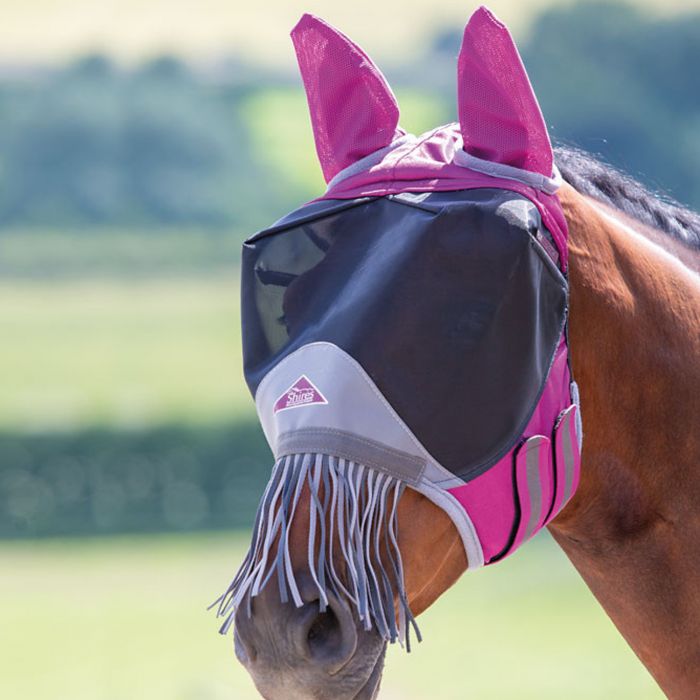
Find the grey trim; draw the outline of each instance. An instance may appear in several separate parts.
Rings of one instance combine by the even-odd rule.
[[[361,365],[341,348],[327,341],[318,341],[303,346],[283,358],[260,382],[255,395],[256,407],[264,433],[274,454],[279,454],[277,442],[280,435],[304,429],[330,428],[351,433],[383,445],[391,444],[397,451],[412,455],[425,463],[424,476],[446,488],[461,486],[466,482],[438,463],[410,430],[379,390]],[[302,374],[306,374],[328,401],[327,405],[312,404],[296,410],[274,413],[273,407],[278,397]]]
[[[486,160],[476,157],[463,150],[461,138],[455,148],[453,161],[456,165],[497,178],[514,180],[549,194],[554,194],[561,186],[563,179],[557,167],[553,165],[552,177],[548,177],[540,173],[526,170],[504,164]]]
[[[417,138],[414,134],[406,133],[395,139],[388,145],[373,152],[353,163],[341,170],[328,182],[326,192],[330,190],[341,182],[372,167],[382,161],[386,155],[408,142],[416,142]]]
[[[577,406],[576,417],[576,430],[578,446],[580,452],[582,449],[583,432],[582,425],[582,417],[581,413],[579,389],[576,382],[572,380],[570,387],[570,391],[572,402]]]
[[[360,463],[377,471],[385,473],[411,485],[416,485],[422,477],[426,467],[425,460],[364,437],[345,431],[329,428],[301,428],[294,431],[286,432],[278,436],[275,458],[279,459],[285,455],[311,452],[326,454]]]
[[[575,467],[575,457],[570,433],[571,429],[572,416],[570,411],[564,418],[558,429],[562,431],[562,447],[564,456],[566,480],[565,483],[565,490],[563,498],[562,505],[566,503],[571,498],[572,492]]]
[[[468,562],[468,570],[480,568],[485,565],[483,550],[477,532],[465,507],[448,491],[444,490],[428,480],[424,477],[419,484],[413,488],[443,510],[450,518],[460,534]]]
[[[433,462],[428,462],[426,465],[425,476],[432,483],[446,490],[456,488],[465,485],[467,482],[463,479],[457,476],[453,475],[449,478],[445,478],[444,474],[447,470]]]
[[[539,437],[529,439],[524,446],[526,452],[526,460],[527,482],[530,501],[530,516],[526,528],[524,536],[524,540],[529,539],[534,532],[542,511],[542,491],[539,464],[539,454],[542,442]]]

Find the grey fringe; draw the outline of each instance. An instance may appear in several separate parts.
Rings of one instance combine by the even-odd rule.
[[[344,597],[352,604],[363,627],[369,631],[373,626],[387,642],[398,642],[410,652],[410,627],[414,629],[418,642],[421,636],[406,597],[402,560],[396,536],[397,504],[405,486],[401,481],[360,464],[331,456],[307,453],[281,457],[276,463],[258,508],[249,551],[228,589],[211,607],[217,606],[217,616],[226,618],[219,631],[225,635],[232,626],[236,610],[244,603],[251,615],[251,602],[276,575],[282,603],[292,601],[298,607],[304,605],[296,583],[289,548],[290,529],[304,485],[308,486],[310,497],[308,540],[308,568],[319,594],[320,613],[327,609],[329,591],[338,597]],[[345,583],[336,570],[333,549],[339,546],[344,564]],[[398,616],[393,602],[397,598]]]

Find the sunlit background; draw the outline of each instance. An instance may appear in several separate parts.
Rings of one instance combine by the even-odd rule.
[[[0,554],[0,697],[9,700],[244,700],[258,696],[205,607],[228,581],[245,548],[246,532],[271,462],[242,379],[238,301],[238,255],[242,238],[319,193],[323,187],[288,32],[303,11],[315,11],[347,32],[380,62],[401,101],[403,126],[414,133],[454,119],[455,59],[464,22],[476,5],[454,0],[317,1],[287,0],[4,0],[0,7]],[[633,5],[509,0],[494,0],[490,6],[514,29],[554,138],[590,150],[687,204],[700,209],[700,1],[644,0]],[[383,700],[661,698],[660,693],[561,553],[544,534],[509,561],[466,577],[421,620],[425,641],[409,657],[397,650],[389,654]]]

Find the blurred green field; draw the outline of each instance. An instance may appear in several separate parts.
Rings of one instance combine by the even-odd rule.
[[[183,228],[178,229],[154,228],[129,229],[112,227],[106,228],[95,227],[70,230],[14,228],[5,230],[0,234],[0,279],[5,280],[34,280],[47,282],[82,278],[123,279],[164,277],[210,277],[214,275],[231,275],[239,266],[242,233],[227,230],[217,231]]]
[[[246,700],[258,697],[246,675],[233,656],[232,640],[218,636],[216,619],[204,609],[225,586],[245,547],[243,534],[202,534],[0,544],[0,647],[3,651],[0,697],[9,699],[104,700]],[[547,536],[542,536],[523,551],[498,566],[469,574],[420,620],[425,641],[408,656],[398,648],[390,650],[381,700],[474,699],[561,700],[657,700],[663,697],[561,553]]]
[[[232,269],[231,275],[203,279],[81,280],[60,282],[16,281],[0,283],[0,364],[3,374],[3,390],[0,399],[0,427],[21,430],[71,429],[83,425],[108,424],[116,428],[179,422],[200,423],[233,419],[252,413],[253,403],[243,384],[238,299],[238,276]]]

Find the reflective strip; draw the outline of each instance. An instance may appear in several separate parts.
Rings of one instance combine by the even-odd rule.
[[[581,414],[579,390],[577,383],[573,380],[570,386],[572,403],[577,407],[576,416],[576,421],[575,425],[578,448],[581,452],[583,435],[582,418]]]
[[[567,476],[566,480],[565,503],[569,501],[574,494],[578,485],[580,474],[580,444],[578,436],[579,425],[578,416],[578,407],[574,406],[570,413],[568,413],[561,425],[563,448]]]
[[[542,515],[542,484],[540,474],[541,445],[545,442],[550,442],[543,438],[536,437],[529,439],[525,446],[526,450],[527,482],[530,499],[530,516],[527,525],[525,529],[524,540],[529,539],[534,533],[536,526]]]
[[[515,477],[520,515],[516,533],[506,556],[512,553],[527,540],[531,538],[542,526],[551,503],[551,442],[546,436],[532,436],[520,448],[515,457]]]
[[[573,404],[561,414],[555,429],[555,447],[556,493],[551,515],[549,521],[557,515],[571,498],[577,489],[580,473],[580,454],[577,430],[577,407]]]

